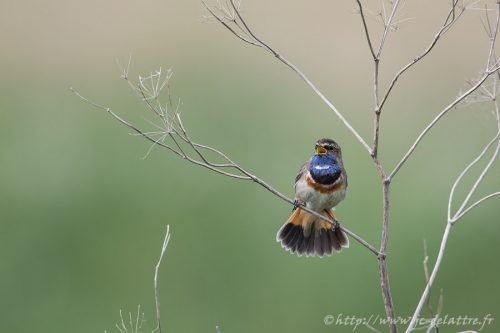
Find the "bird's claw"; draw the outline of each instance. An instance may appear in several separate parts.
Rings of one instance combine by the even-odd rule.
[[[296,210],[298,208],[300,208],[303,204],[298,200],[294,200],[292,212]]]

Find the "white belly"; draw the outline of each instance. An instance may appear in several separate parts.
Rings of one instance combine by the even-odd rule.
[[[323,210],[330,209],[337,205],[341,201],[345,198],[345,187],[343,186],[337,190],[330,193],[322,193],[316,190],[307,184],[303,176],[296,184],[295,190],[296,194],[296,198],[303,203],[309,208],[318,212],[322,212]]]

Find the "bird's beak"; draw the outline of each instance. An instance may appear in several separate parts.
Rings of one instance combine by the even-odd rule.
[[[323,147],[319,146],[316,146],[315,149],[316,154],[319,155],[325,155],[327,154],[327,150]]]

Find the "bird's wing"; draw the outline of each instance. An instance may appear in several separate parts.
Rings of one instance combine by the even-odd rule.
[[[310,164],[309,160],[308,162],[304,163],[301,167],[298,173],[295,178],[295,184],[303,177],[308,170],[310,165]]]
[[[311,162],[305,162],[301,167],[298,173],[295,178],[295,187],[296,187],[298,182],[303,178],[308,171],[310,163]],[[295,202],[292,211],[295,211],[297,208],[299,204],[303,204],[305,203],[301,202],[296,198],[295,197]]]

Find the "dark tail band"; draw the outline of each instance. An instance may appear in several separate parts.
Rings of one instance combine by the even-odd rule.
[[[281,243],[283,248],[300,256],[330,256],[334,251],[338,252],[344,247],[349,247],[349,242],[347,236],[340,228],[332,228],[330,224],[319,219],[306,212],[302,211],[298,208],[294,212],[288,221],[282,227],[278,232],[277,237],[277,241]]]

